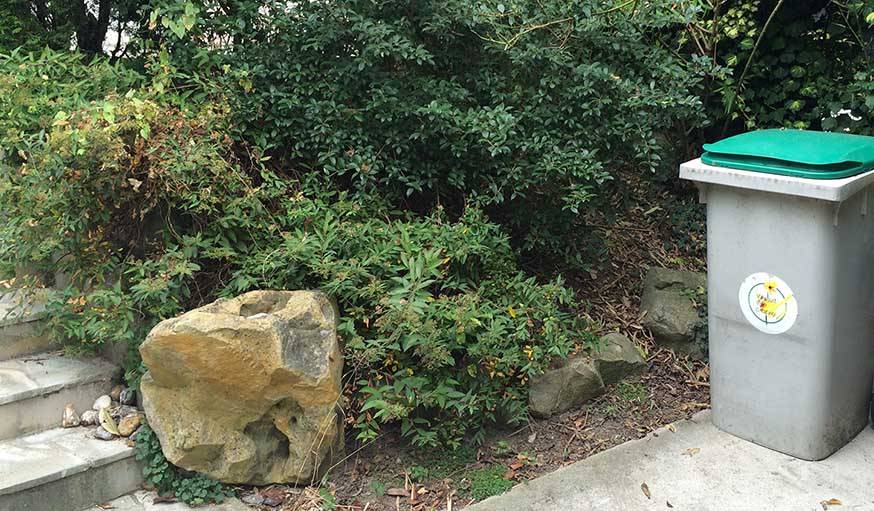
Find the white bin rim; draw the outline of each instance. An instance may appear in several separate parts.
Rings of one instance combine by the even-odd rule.
[[[874,182],[874,170],[842,179],[814,179],[786,176],[714,166],[703,163],[699,157],[680,165],[679,178],[701,183],[712,184],[822,200],[832,202],[842,202]]]

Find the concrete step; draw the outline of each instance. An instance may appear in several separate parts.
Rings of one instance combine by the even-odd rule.
[[[87,509],[139,489],[143,483],[141,467],[134,457],[134,450],[123,440],[104,441],[93,438],[94,427],[79,427],[67,429],[59,428],[0,442],[0,511],[70,511]]]
[[[45,304],[49,291],[44,289],[13,289],[3,291],[0,295],[0,361],[46,351],[52,349],[52,343],[44,328],[46,320]]]
[[[100,358],[82,358],[65,356],[57,353],[38,355],[0,362],[0,441],[60,426],[64,405],[72,402],[79,414],[90,408],[97,397],[110,391],[113,379],[119,372],[116,366]]]

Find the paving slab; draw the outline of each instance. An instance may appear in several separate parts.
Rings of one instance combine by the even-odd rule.
[[[183,503],[176,502],[172,503],[161,502],[155,503],[155,493],[141,490],[128,495],[125,495],[102,506],[95,506],[85,511],[104,511],[109,508],[118,511],[187,511],[193,510],[202,511],[251,511],[251,508],[235,498],[231,498],[219,505],[204,505],[193,508]]]
[[[800,460],[740,439],[714,428],[708,411],[674,425],[675,433],[665,427],[642,439],[625,443],[547,475],[519,485],[506,494],[488,499],[467,509],[471,511],[553,511],[591,510],[624,511],[676,510],[681,511],[775,511],[874,510],[874,430],[868,427],[849,444],[825,460],[814,462]],[[835,504],[823,506],[822,502],[836,499]],[[649,495],[641,487],[645,484]]]

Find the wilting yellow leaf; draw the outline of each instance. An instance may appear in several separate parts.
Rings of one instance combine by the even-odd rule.
[[[107,431],[115,435],[120,436],[119,430],[115,421],[110,414],[108,408],[102,408],[99,413],[100,425]]]

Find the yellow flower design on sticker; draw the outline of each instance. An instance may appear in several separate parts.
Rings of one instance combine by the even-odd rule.
[[[770,317],[774,317],[777,316],[779,309],[783,306],[793,298],[792,293],[780,301],[771,300],[760,296],[760,304],[759,302],[760,311]]]

